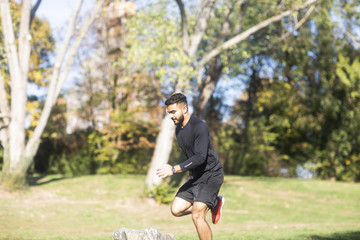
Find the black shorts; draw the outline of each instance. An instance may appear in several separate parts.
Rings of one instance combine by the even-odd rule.
[[[223,168],[215,172],[205,172],[200,178],[195,180],[190,178],[185,184],[181,186],[176,195],[176,196],[185,200],[193,204],[195,202],[201,202],[206,204],[211,209],[215,207],[217,203],[217,196],[224,179],[224,175]]]

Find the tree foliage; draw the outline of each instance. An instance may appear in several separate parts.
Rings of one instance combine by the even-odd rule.
[[[177,83],[182,84],[178,79],[189,79],[195,74],[195,70],[190,64],[192,60],[183,50],[181,46],[182,44],[179,34],[180,28],[179,29],[178,19],[175,18],[173,10],[169,8],[167,2],[161,1],[156,3],[150,4],[140,11],[126,23],[128,31],[125,40],[129,47],[123,56],[119,58],[116,64],[129,72],[129,65],[141,68],[145,67],[149,74],[153,74],[161,89],[158,89],[164,94],[169,94]],[[161,94],[160,97],[164,98]]]
[[[201,38],[194,37],[194,42],[200,41],[195,52],[190,54],[191,37],[196,33],[198,20],[202,15],[195,11],[199,4],[189,1],[177,1],[179,10],[174,2],[161,0],[148,3],[131,18],[110,20],[104,15],[93,30],[94,48],[80,57],[84,78],[80,81],[77,95],[86,99],[78,110],[79,117],[89,122],[88,129],[68,135],[64,131],[66,124],[66,107],[61,98],[52,116],[53,120],[45,132],[40,154],[47,155],[45,144],[55,153],[48,161],[49,172],[74,174],[89,173],[145,173],[148,169],[163,113],[161,101],[176,89],[187,89],[196,113],[202,115],[209,125],[214,144],[227,173],[234,174],[296,177],[298,166],[309,167],[319,178],[349,181],[360,181],[360,109],[360,70],[359,37],[356,33],[359,26],[359,9],[356,1],[331,0],[315,1],[216,1]],[[31,60],[37,66],[30,69],[29,77],[35,84],[43,85],[47,82],[46,74],[47,52],[52,50],[53,40],[46,33],[46,24],[42,25],[35,20],[33,27],[39,27],[39,41],[33,41]],[[238,93],[234,106],[229,111],[224,100],[234,89],[219,90],[218,83],[225,80],[243,85],[243,91]],[[30,137],[40,115],[43,103],[34,98],[27,104],[32,125],[27,130]],[[102,32],[111,29],[110,22],[119,24],[121,30],[115,40],[122,43],[112,52],[104,46],[115,39],[105,38]],[[178,150],[173,156],[181,158]],[[98,119],[102,116],[107,116],[103,122]],[[46,52],[37,51],[37,46]]]
[[[283,40],[280,45],[265,49],[252,56],[253,61],[258,63],[255,68],[260,74],[269,62],[264,59],[270,59],[270,64],[274,66],[270,80],[266,78],[262,79],[255,92],[250,90],[254,87],[254,82],[250,80],[247,89],[247,94],[235,109],[241,110],[233,112],[233,119],[239,118],[235,124],[242,130],[235,135],[237,140],[235,145],[239,144],[243,150],[233,150],[241,153],[237,160],[241,166],[246,167],[247,161],[246,154],[250,154],[253,164],[259,162],[257,156],[263,156],[262,164],[267,164],[263,174],[271,175],[272,171],[271,165],[286,170],[285,175],[296,176],[296,168],[300,165],[312,166],[318,176],[327,179],[359,181],[359,174],[355,169],[359,168],[358,157],[358,129],[359,116],[357,111],[358,107],[358,85],[359,53],[348,39],[338,33],[342,21],[333,21],[331,13],[339,9],[336,1],[324,1],[315,10],[316,14],[311,17],[305,27],[300,28],[295,34]],[[260,154],[250,150],[262,145],[258,142],[252,142],[260,135],[264,142],[269,148]],[[286,26],[283,22],[271,30],[279,32]],[[340,18],[345,22],[349,23],[347,16]],[[264,137],[269,133],[275,134],[271,138]],[[349,9],[355,10],[347,4],[343,4]],[[251,129],[255,125],[256,133]]]

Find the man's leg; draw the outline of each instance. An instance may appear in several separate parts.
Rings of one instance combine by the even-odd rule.
[[[198,233],[198,235],[200,240],[211,240],[212,238],[212,234],[211,229],[209,225],[206,220],[206,215],[209,209],[209,208],[205,203],[199,202],[194,202],[193,206],[192,207],[192,218]]]
[[[174,216],[178,217],[186,215],[191,214],[192,210],[192,203],[189,202],[179,197],[175,197],[172,203],[171,208],[171,212]]]

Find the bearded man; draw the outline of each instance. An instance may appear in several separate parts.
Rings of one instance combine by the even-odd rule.
[[[176,135],[178,144],[187,158],[184,162],[174,166],[166,164],[157,170],[156,174],[161,178],[165,178],[181,172],[189,171],[189,179],[179,189],[171,205],[171,211],[174,216],[178,217],[190,214],[191,215],[199,237],[202,240],[212,240],[212,234],[211,229],[206,220],[206,214],[211,208],[212,217],[212,221],[215,225],[220,221],[225,200],[224,196],[218,196],[219,191],[224,179],[224,175],[223,168],[213,147],[211,142],[208,128],[205,122],[189,114],[188,105],[186,96],[181,93],[175,93],[166,100],[167,111],[176,126]]]

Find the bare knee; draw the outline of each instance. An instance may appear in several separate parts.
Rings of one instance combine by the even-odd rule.
[[[178,217],[182,216],[183,215],[182,212],[183,212],[182,209],[176,207],[172,205],[170,209],[173,216]]]
[[[194,223],[200,222],[205,220],[205,215],[203,214],[204,213],[193,209],[192,214],[192,219]]]
[[[207,213],[208,209],[207,207],[203,205],[196,204],[193,206],[192,213],[192,220],[196,223],[200,221],[204,221]]]
[[[173,216],[178,217],[186,215],[191,213],[192,204],[191,203],[184,200],[180,198],[176,197],[175,198],[172,204],[170,209]]]
[[[202,215],[199,211],[193,210],[192,213],[192,219],[194,223],[204,220],[204,218],[203,213]]]

